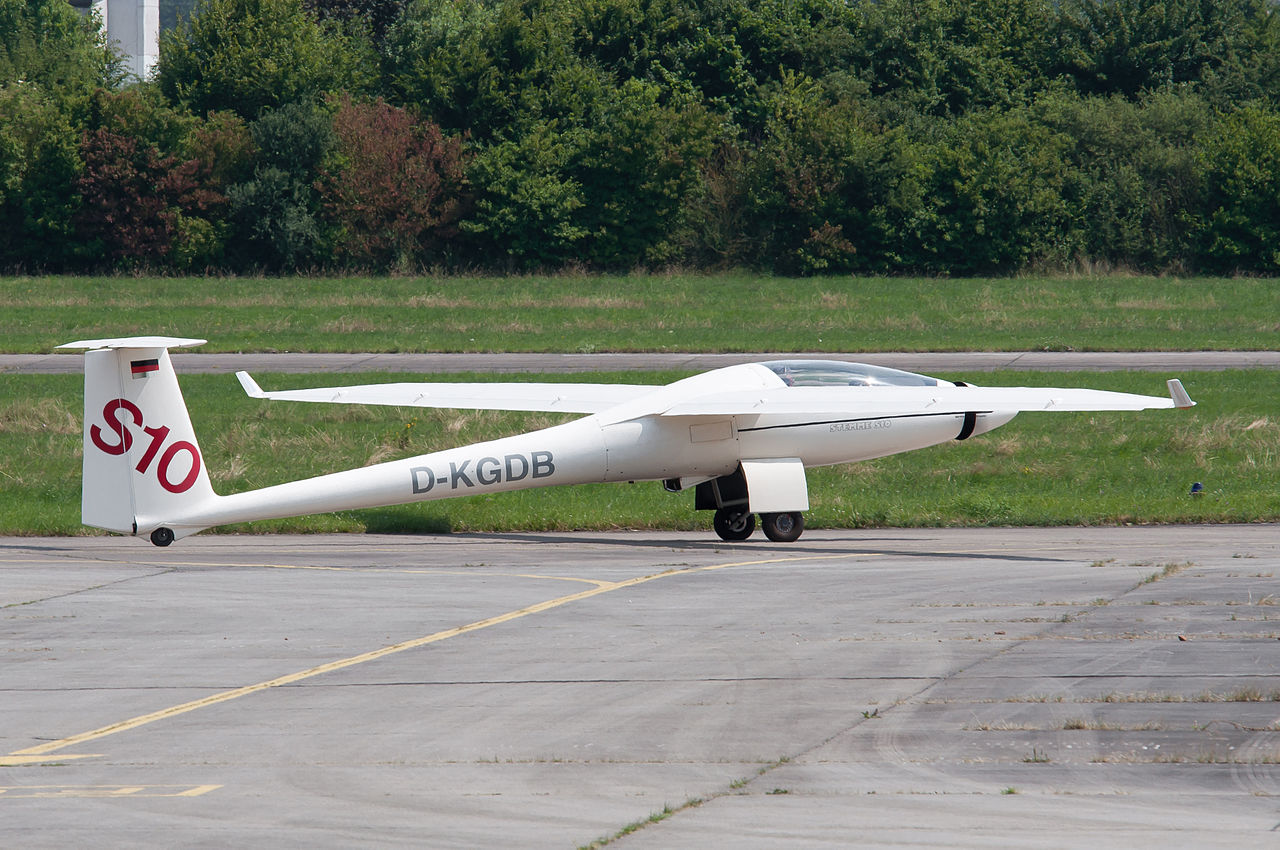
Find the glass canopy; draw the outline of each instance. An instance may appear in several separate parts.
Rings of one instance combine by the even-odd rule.
[[[789,386],[804,387],[870,386],[938,386],[939,380],[930,377],[894,369],[866,364],[821,360],[787,360],[766,362],[762,364],[771,369]]]

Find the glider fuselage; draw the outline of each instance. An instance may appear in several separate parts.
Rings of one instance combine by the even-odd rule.
[[[631,419],[631,410],[611,410],[545,429],[237,494],[218,496],[188,518],[199,527],[328,511],[352,509],[556,485],[681,479],[706,480],[731,474],[744,458],[797,458],[804,468],[871,459],[954,440],[964,426],[964,414],[950,414],[844,418],[778,415],[753,415],[724,417],[643,415]],[[654,390],[654,394],[626,404],[640,409],[700,395],[707,389],[763,380],[751,366],[733,366]],[[984,431],[1013,418],[1011,414],[985,414]],[[140,529],[152,521],[140,517]]]

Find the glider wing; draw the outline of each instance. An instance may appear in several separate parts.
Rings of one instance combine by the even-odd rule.
[[[893,387],[775,388],[752,391],[737,391],[678,401],[660,412],[666,416],[744,415],[833,416],[880,417],[976,412],[1068,411],[1108,411],[1187,407],[1193,405],[1179,381],[1169,381],[1171,397],[1159,397],[1098,390],[1069,388],[1024,388],[955,386]]]
[[[291,401],[399,406],[409,407],[585,413],[597,413],[646,395],[657,388],[643,385],[575,383],[394,383],[318,388],[269,392],[262,390],[248,373],[241,371],[236,374],[248,395],[254,398]]]

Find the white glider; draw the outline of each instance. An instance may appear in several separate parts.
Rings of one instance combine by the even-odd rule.
[[[671,492],[695,488],[695,509],[714,511],[714,529],[723,540],[744,540],[754,531],[757,513],[768,539],[786,543],[799,538],[808,501],[805,468],[876,458],[986,433],[1025,411],[1096,411],[1186,407],[1194,405],[1178,380],[1168,380],[1168,398],[1085,389],[977,387],[865,364],[816,360],[785,360],[725,367],[664,386],[538,383],[404,383],[266,392],[243,371],[237,375],[250,398],[291,401],[583,413],[583,418],[538,431],[226,496],[214,494],[167,349],[200,345],[205,341],[155,336],[75,341],[60,348],[86,349],[82,520],[88,525],[149,538],[158,546],[215,525],[555,485],[655,479]]]

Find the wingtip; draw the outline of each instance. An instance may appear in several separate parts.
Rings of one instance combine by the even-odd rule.
[[[246,371],[237,371],[235,374],[247,395],[252,398],[262,399],[267,397],[265,393],[256,382]]]
[[[1195,403],[1186,391],[1179,379],[1170,379],[1167,383],[1170,394],[1176,408],[1183,409],[1193,407]]]

